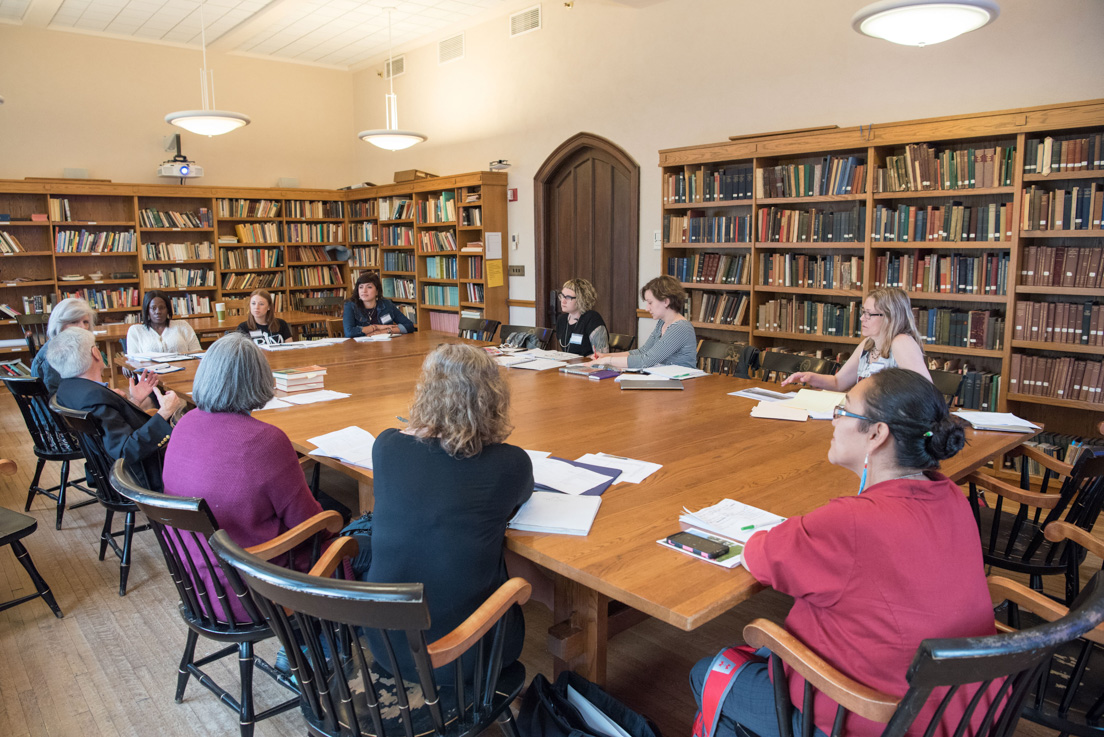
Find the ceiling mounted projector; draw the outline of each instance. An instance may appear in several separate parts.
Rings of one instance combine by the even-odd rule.
[[[172,161],[161,164],[158,169],[158,176],[172,178],[199,178],[204,176],[203,168],[191,162],[184,162]]]

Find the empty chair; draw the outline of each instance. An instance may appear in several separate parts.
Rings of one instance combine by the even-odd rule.
[[[616,333],[609,333],[609,348],[610,352],[620,352],[632,350],[636,343],[636,336]]]
[[[947,398],[949,407],[954,405],[955,401],[958,397],[963,380],[963,375],[955,372],[946,371],[931,369],[929,371],[933,383],[940,392]]]
[[[23,332],[32,360],[48,339],[47,330],[49,314],[25,314],[16,316],[16,321]]]
[[[525,326],[502,325],[499,331],[499,341],[504,344],[510,344],[512,335],[520,335],[513,339],[521,347],[540,348],[548,351],[555,332],[550,328],[541,328]]]
[[[0,547],[10,545],[18,561],[26,571],[35,587],[36,592],[0,604],[0,612],[25,602],[42,597],[57,618],[62,618],[63,614],[48,586],[37,570],[29,553],[20,540],[30,535],[37,529],[37,521],[32,517],[0,507]],[[16,472],[16,464],[12,461],[0,458],[0,474],[10,475]]]
[[[480,318],[466,317],[461,317],[459,321],[458,332],[458,337],[483,341],[493,341],[495,333],[500,325],[499,321]]]
[[[760,354],[759,360],[766,379],[771,373],[777,374],[776,379],[801,371],[830,375],[835,373],[838,368],[838,363],[829,359],[775,351],[765,351]]]
[[[339,338],[344,337],[343,320],[340,318],[328,318],[325,323],[326,327],[326,335],[330,338]]]
[[[310,735],[329,737],[367,735],[378,737],[409,737],[432,734],[450,737],[474,736],[496,720],[508,737],[519,736],[509,707],[525,682],[525,668],[520,662],[500,668],[505,632],[503,617],[513,604],[528,601],[531,586],[521,578],[512,578],[497,589],[464,623],[432,644],[424,639],[431,622],[422,584],[380,584],[324,579],[279,568],[241,549],[221,530],[211,537],[211,546],[224,563],[236,570],[289,655],[292,674],[303,689],[301,707]],[[387,643],[387,663],[377,663],[357,630],[376,630]],[[474,677],[469,683],[464,681],[461,659],[467,652],[474,655]],[[400,651],[415,663],[414,672],[399,670]]]
[[[220,301],[225,305],[227,317],[241,316],[246,315],[249,310],[249,298],[242,299],[224,299]]]
[[[706,339],[700,339],[698,345],[697,352],[698,366],[701,370],[730,376],[735,374],[736,368],[739,361],[741,349],[746,347],[742,344],[730,343]]]
[[[79,460],[84,457],[77,439],[62,426],[49,408],[50,397],[42,381],[36,378],[1,377],[15,398],[31,437],[37,461],[35,472],[28,490],[25,511],[29,511],[36,495],[41,494],[57,502],[55,529],[60,529],[66,505],[66,495],[68,487],[72,486],[88,494],[94,493],[77,482],[69,483],[70,462]],[[60,484],[46,489],[40,485],[42,472],[47,461],[61,461]],[[96,502],[94,498],[70,506],[76,508]]]
[[[298,306],[303,311],[318,314],[320,318],[319,322],[305,324],[299,328],[301,338],[329,337],[328,318],[339,315],[345,301],[344,297],[332,295],[320,297],[309,297],[298,300]]]

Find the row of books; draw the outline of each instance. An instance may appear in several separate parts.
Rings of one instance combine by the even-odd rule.
[[[379,200],[379,220],[413,219],[415,209],[413,200],[399,197],[393,197],[391,198],[384,198]]]
[[[351,248],[351,254],[350,265],[355,268],[379,268],[380,259],[379,258],[380,251],[379,246],[355,246]]]
[[[752,199],[754,184],[753,166],[749,165],[736,165],[723,167],[707,172],[704,167],[688,174],[684,171],[665,174],[663,183],[664,203],[669,204],[700,202],[720,202]]]
[[[876,170],[874,192],[928,191],[954,190],[1011,186],[1015,148],[1011,146],[937,150],[931,144],[909,144],[902,155],[886,156],[886,167]]]
[[[335,265],[327,266],[289,267],[288,272],[289,284],[294,287],[307,286],[339,286],[345,284],[341,268]]]
[[[389,247],[406,246],[413,247],[414,243],[414,231],[412,226],[384,226],[382,232],[381,245]]]
[[[47,295],[25,295],[21,297],[22,312],[19,312],[8,304],[0,304],[0,312],[11,318],[14,318],[21,314],[49,314],[56,303],[56,295],[52,293]]]
[[[454,286],[440,285],[422,285],[423,293],[423,303],[427,305],[446,306],[459,306],[459,292],[458,287]]]
[[[98,310],[136,308],[141,305],[141,294],[139,289],[135,287],[121,287],[114,289],[88,289],[68,290],[61,293],[61,299],[73,297],[84,299],[92,306]]]
[[[912,307],[913,317],[923,341],[926,345],[992,350],[1000,350],[1003,344],[1004,317],[990,310],[962,310],[955,308],[924,308]]]
[[[16,360],[0,361],[0,375],[12,377],[30,377],[32,374],[29,368],[21,360],[17,359]]]
[[[291,200],[286,202],[285,218],[344,218],[344,203],[340,201],[327,201],[313,200],[309,201]]]
[[[454,232],[449,231],[424,231],[420,233],[420,239],[419,252],[424,253],[447,252],[453,252],[457,251],[457,243]]]
[[[1026,354],[1012,353],[1009,386],[1010,393],[1023,394],[1099,404],[1104,402],[1104,393],[1102,389],[1102,365],[1100,361],[1065,357],[1053,358]]]
[[[216,287],[216,274],[213,269],[203,268],[178,268],[161,268],[143,271],[143,282],[145,287],[151,289],[189,287]]]
[[[830,289],[861,289],[862,285],[864,259],[860,256],[834,255],[828,256],[815,256],[793,253],[760,254],[760,285]]]
[[[285,224],[287,241],[294,243],[338,243],[345,240],[343,223],[289,223]]]
[[[1082,436],[1045,432],[1041,432],[1031,440],[1025,441],[1022,445],[1033,447],[1045,454],[1056,458],[1072,465],[1082,453],[1104,450],[1104,441],[1100,438],[1087,438]],[[1010,456],[1005,455],[1005,468],[1019,472],[1023,463],[1027,463],[1029,476],[1043,477],[1045,466],[1026,455]]]
[[[278,249],[246,248],[222,248],[221,253],[221,264],[223,269],[270,268],[276,268],[282,266],[282,252]]]
[[[1025,145],[1024,160],[1024,174],[1048,174],[1075,171],[1104,169],[1104,133],[1095,133],[1087,136],[1058,139],[1048,136],[1041,139],[1028,139]]]
[[[866,193],[866,171],[865,158],[852,155],[840,157],[827,156],[817,163],[788,164],[761,168],[755,171],[756,196],[761,199],[776,197],[799,197],[858,194]]]
[[[466,267],[466,274],[465,278],[474,279],[483,279],[483,256],[465,256],[464,260]]]
[[[667,273],[684,283],[750,284],[750,266],[751,258],[749,254],[724,254],[707,252],[685,257],[669,257]]]
[[[383,290],[383,296],[389,299],[406,299],[413,300],[417,298],[417,293],[414,279],[402,277],[381,277],[381,283]]]
[[[437,279],[454,279],[458,278],[457,260],[455,257],[440,257],[434,256],[425,259],[426,273],[426,278]]]
[[[994,203],[972,207],[956,203],[942,206],[920,206],[901,204],[895,207],[882,205],[875,206],[873,228],[873,241],[878,242],[979,242],[1006,241],[1011,239],[1012,213],[1012,203]]]
[[[254,273],[246,272],[228,274],[224,275],[222,286],[223,290],[250,290],[260,288],[276,288],[284,286],[284,272],[270,272]]]
[[[697,322],[723,325],[746,326],[746,316],[750,300],[747,293],[717,292],[702,292],[695,295],[697,307],[695,318]]]
[[[857,204],[848,210],[836,211],[825,211],[814,208],[809,210],[791,210],[773,207],[758,209],[758,232],[760,241],[779,242],[861,242],[865,240],[865,206]]]
[[[735,216],[708,216],[702,210],[690,210],[684,215],[667,215],[664,220],[664,241],[670,243],[728,243],[751,242],[751,215]]]
[[[244,223],[235,225],[235,232],[239,242],[244,243],[279,243],[281,240],[279,224],[275,222],[267,222],[263,223]]]
[[[144,208],[139,210],[139,222],[142,227],[149,228],[212,228],[214,223],[213,215],[208,208],[202,207],[196,212],[161,211],[156,208]]]
[[[431,198],[418,202],[416,207],[418,223],[431,223],[456,222],[456,213],[455,194],[449,190],[441,193],[439,197]]]
[[[144,258],[148,260],[183,260],[214,259],[214,247],[212,243],[205,241],[200,243],[168,243],[164,242],[143,244],[143,250]]]
[[[841,337],[858,337],[860,333],[859,314],[862,308],[858,300],[842,304],[812,301],[796,297],[773,299],[759,305],[757,316],[757,330],[767,332],[780,332]]]
[[[107,231],[91,232],[82,229],[79,233],[75,231],[61,230],[57,231],[55,242],[55,252],[60,253],[137,253],[137,242],[134,231]]]
[[[1027,246],[1023,252],[1023,262],[1021,272],[1021,283],[1025,286],[1054,286],[1084,288],[1097,288],[1104,287],[1104,250],[1099,246],[1065,247]]]
[[[333,262],[333,260],[324,246],[288,246],[288,261]]]
[[[995,411],[999,405],[998,401],[1001,383],[1001,374],[985,371],[966,370],[960,372],[963,377],[956,406],[965,409],[988,411]]]
[[[1080,304],[1057,302],[1021,302],[1016,303],[1013,340],[1018,340],[1094,346],[1104,346],[1104,305],[1096,305],[1088,301]]]
[[[909,292],[956,294],[975,294],[981,296],[994,296],[1007,294],[1010,257],[1007,252],[985,252],[975,255],[942,254],[914,252],[910,253],[891,253],[875,256],[874,275],[874,287],[897,287]]]
[[[218,199],[216,203],[218,217],[243,218],[265,218],[278,217],[280,210],[281,202],[277,200],[262,199],[258,200],[252,200],[236,198]]]
[[[350,239],[354,242],[362,242],[360,243],[375,242],[378,238],[378,223],[371,221],[357,222],[350,224]]]
[[[175,296],[170,297],[173,316],[180,317],[192,315],[206,315],[212,313],[211,302],[209,296],[202,296],[194,294],[189,294],[185,295]]]
[[[363,200],[350,203],[350,217],[357,218],[373,218],[377,216],[377,207],[375,198],[367,200]]]
[[[484,302],[484,285],[480,284],[466,283],[465,286],[467,301],[469,302],[480,303]]]
[[[482,207],[466,207],[461,210],[461,225],[466,226],[482,226]]]
[[[0,230],[0,253],[19,253],[26,251],[14,234]]]
[[[74,218],[70,202],[68,198],[54,198],[48,198],[48,209],[49,219],[54,222],[80,220],[83,218]]]
[[[383,269],[386,271],[395,271],[414,272],[416,268],[415,263],[415,257],[413,253],[403,252],[392,252],[388,251],[383,253]]]
[[[1071,230],[1101,230],[1104,213],[1104,190],[1099,183],[1095,182],[1087,186],[1075,186],[1068,190],[1060,189],[1049,191],[1032,186],[1024,191],[1022,214],[1022,228],[1029,231],[1044,230],[1054,231]]]
[[[459,322],[461,315],[457,313],[430,311],[429,315],[430,329],[451,334],[457,334],[459,330]]]

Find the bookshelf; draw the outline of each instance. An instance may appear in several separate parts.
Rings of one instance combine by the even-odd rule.
[[[138,214],[138,238],[140,246],[142,298],[151,288],[167,292],[171,300],[174,317],[207,317],[213,314],[219,283],[216,255],[214,208],[211,198],[139,196],[137,200]]]
[[[758,136],[660,151],[664,272],[677,277],[690,294],[688,315],[702,337],[845,359],[859,341],[858,310],[866,293],[883,285],[900,286],[910,294],[927,355],[938,367],[982,374],[989,409],[1016,412],[1061,433],[1095,434],[1094,421],[1104,409],[1104,275],[1101,205],[1104,178],[1104,100],[848,128]],[[730,309],[738,298],[746,299],[741,310]]]
[[[50,298],[56,299],[56,285],[53,254],[53,236],[51,226],[47,219],[47,196],[40,193],[0,193],[0,213],[9,217],[0,222],[0,304],[8,306],[17,314],[43,311]],[[15,358],[4,354],[23,353],[27,350],[23,335],[14,318],[5,311],[0,317],[0,358]],[[33,216],[41,219],[32,220]]]

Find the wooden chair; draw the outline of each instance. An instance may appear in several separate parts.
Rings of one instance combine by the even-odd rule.
[[[997,697],[984,707],[980,730],[969,728],[981,700],[972,699],[958,725],[946,724],[946,733],[977,735],[981,737],[1011,737],[1026,701],[1054,652],[1062,645],[1098,627],[1104,620],[1104,579],[1099,573],[1090,583],[1080,604],[1063,616],[1053,616],[1053,602],[1019,584],[1003,578],[990,579],[990,592],[996,602],[1014,596],[1024,607],[1051,613],[1055,621],[1022,631],[1001,633],[985,637],[923,640],[905,676],[910,686],[901,699],[872,689],[842,674],[777,623],[758,618],[744,628],[744,640],[753,647],[769,647],[778,722],[782,737],[793,737],[792,708],[784,664],[806,679],[802,708],[804,737],[811,737],[814,720],[814,691],[820,691],[838,704],[834,717],[832,737],[845,733],[847,716],[852,713],[886,725],[881,737],[904,737],[935,690],[949,687],[947,699],[964,687],[987,688],[997,679],[1005,679],[1001,686],[990,689]],[[931,718],[910,731],[915,734],[933,735],[944,709],[936,707]],[[938,695],[934,703],[948,703]]]
[[[135,504],[148,517],[180,599],[179,612],[189,630],[178,672],[175,700],[181,704],[190,676],[215,694],[221,703],[238,713],[242,737],[253,735],[255,723],[298,706],[300,691],[291,679],[254,654],[255,643],[273,637],[272,630],[249,596],[236,599],[245,611],[244,619],[228,605],[234,590],[225,583],[227,577],[236,577],[234,570],[220,567],[207,544],[207,539],[220,528],[204,499],[169,496],[142,488],[125,468],[124,460],[117,460],[112,468],[111,481],[120,494]],[[269,542],[249,548],[249,552],[264,560],[270,560],[313,540],[316,560],[323,532],[338,533],[342,526],[341,516],[335,512],[322,512]],[[294,697],[260,713],[255,713],[252,684],[254,666],[292,692]],[[238,659],[240,690],[237,698],[217,684],[201,667],[236,653]],[[197,660],[195,651],[200,635],[218,643],[234,643]]]
[[[16,317],[17,323],[23,332],[32,360],[48,339],[46,332],[49,319],[49,314],[24,314]]]
[[[1047,491],[1050,474],[1045,475],[1041,492],[1026,490],[976,470],[962,480],[969,484],[969,498],[980,533],[984,560],[987,565],[1028,574],[1032,590],[1042,591],[1042,575],[1065,575],[1066,586],[1065,603],[1071,602],[1077,594],[1080,583],[1076,575],[1070,575],[1070,556],[1076,556],[1079,566],[1085,550],[1046,540],[1043,529],[1059,519],[1088,532],[1092,530],[1104,503],[1104,456],[1086,450],[1071,467],[1030,447],[1021,446],[1016,452],[1041,464],[1046,468],[1064,478],[1057,493]],[[995,503],[983,504],[981,494],[983,490],[995,494]],[[1028,489],[1027,465],[1024,461],[1021,483]],[[1011,511],[1004,511],[1005,499],[1016,503]]]
[[[243,316],[247,314],[249,310],[249,298],[241,299],[227,299],[219,300],[225,304],[228,317],[239,316]]]
[[[483,341],[493,341],[495,333],[500,325],[499,321],[480,318],[465,317],[461,317],[459,321],[458,330],[458,337]]]
[[[610,352],[620,352],[632,350],[636,342],[636,336],[616,333],[611,333],[608,334]]]
[[[796,372],[807,371],[819,374],[832,375],[838,370],[838,363],[829,359],[819,358],[775,351],[765,351],[760,354],[760,365],[765,377],[772,373],[783,375],[782,378]]]
[[[500,342],[505,343],[511,334],[518,333],[524,333],[536,336],[538,347],[544,350],[549,350],[555,334],[553,328],[541,328],[526,326],[502,325],[499,331],[499,338]]]
[[[86,469],[95,485],[95,495],[105,510],[105,521],[101,532],[98,559],[102,562],[109,546],[120,560],[120,577],[119,596],[125,596],[131,561],[131,546],[134,533],[150,529],[148,524],[136,525],[137,506],[127,498],[120,495],[112,485],[110,479],[111,460],[105,450],[102,442],[103,433],[98,420],[86,412],[69,409],[57,404],[56,396],[50,398],[50,409],[61,416],[70,430],[76,437],[86,460]],[[124,525],[122,531],[112,531],[112,523],[116,512],[124,514]],[[118,545],[117,537],[123,537],[123,546]]]
[[[928,371],[934,385],[947,400],[949,407],[953,407],[956,400],[958,399],[964,377],[963,375],[955,372],[932,369]]]
[[[47,584],[39,573],[21,540],[35,532],[37,528],[37,522],[33,517],[0,507],[0,547],[10,545],[17,560],[27,572],[35,588],[36,593],[23,596],[0,604],[0,612],[25,602],[42,597],[57,618],[62,618],[63,614]],[[16,462],[6,459],[0,459],[0,474],[11,475],[17,471]]]
[[[43,494],[56,502],[56,529],[61,529],[62,521],[66,506],[66,494],[68,487],[72,486],[87,494],[94,494],[79,482],[69,483],[70,461],[79,461],[84,457],[77,439],[63,428],[49,408],[50,397],[42,381],[34,377],[2,377],[18,406],[32,441],[37,462],[35,472],[28,490],[25,511],[29,511],[36,495]],[[45,488],[40,486],[41,476],[47,461],[61,462],[60,485]],[[95,503],[97,499],[93,498],[74,504],[71,509]]]
[[[322,579],[273,566],[235,545],[222,530],[211,536],[211,547],[225,564],[237,571],[289,655],[293,675],[303,688],[301,707],[310,735],[329,737],[363,735],[382,737],[411,737],[431,734],[446,737],[473,737],[496,720],[508,737],[519,737],[510,707],[525,682],[525,667],[519,662],[501,668],[505,629],[503,618],[512,605],[527,602],[532,587],[521,578],[512,578],[500,587],[469,618],[450,633],[429,644],[424,637],[431,620],[422,584],[380,584]],[[358,635],[360,629],[374,631],[388,645],[386,674],[375,662],[366,643]],[[386,630],[403,630],[416,673],[401,670],[396,654],[402,635],[387,638]],[[461,655],[475,651],[473,680],[465,683]],[[344,555],[356,555],[356,541],[343,537]]]
[[[306,339],[329,336],[327,318],[333,317],[345,302],[344,297],[331,295],[320,297],[309,297],[298,300],[298,304],[301,310],[320,315],[319,323],[306,323],[300,327],[300,337]]]
[[[704,371],[730,376],[735,375],[740,356],[741,349],[746,345],[738,343],[728,343],[707,339],[701,339],[698,344],[697,355],[698,367]]]
[[[344,333],[343,320],[340,318],[330,318],[325,321],[327,337],[334,338],[344,337]]]

